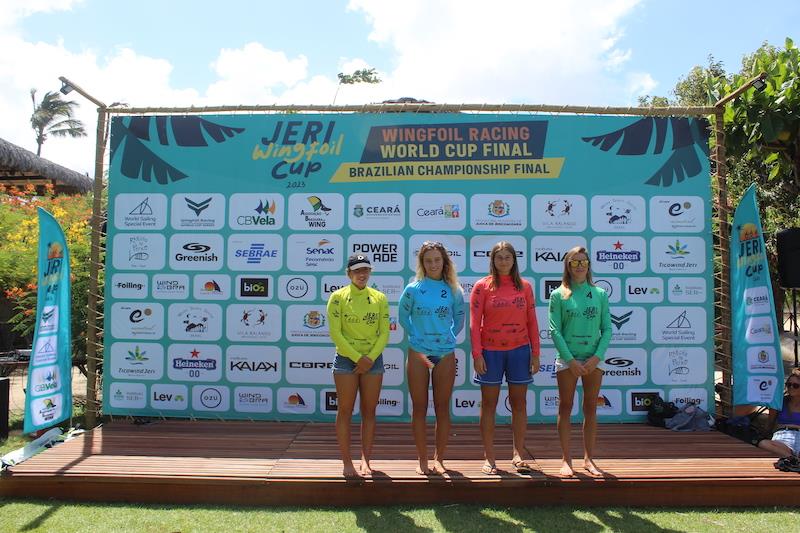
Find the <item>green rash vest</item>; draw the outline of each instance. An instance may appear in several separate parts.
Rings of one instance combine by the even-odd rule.
[[[595,355],[603,362],[612,334],[609,307],[607,294],[603,289],[584,282],[573,287],[571,296],[567,299],[563,298],[564,290],[561,286],[551,294],[549,304],[549,330],[559,356],[565,363],[575,359],[583,360]]]
[[[337,353],[348,358],[357,363],[363,355],[374,361],[383,351],[389,340],[389,308],[386,296],[381,292],[370,287],[359,289],[352,283],[333,292],[329,298],[327,308],[330,336],[336,347]]]

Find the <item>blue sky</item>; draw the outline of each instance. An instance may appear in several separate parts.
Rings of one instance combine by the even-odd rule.
[[[800,26],[800,3],[785,2],[778,13],[752,1],[562,0],[558,2],[497,0],[491,3],[468,0],[407,0],[401,3],[375,0],[280,2],[141,0],[134,3],[93,0],[3,0],[0,10],[0,82],[0,137],[35,151],[34,137],[29,125],[31,87],[43,92],[59,88],[58,75],[68,76],[104,102],[123,101],[136,106],[166,106],[222,104],[330,104],[336,91],[336,74],[364,67],[376,68],[384,82],[375,86],[346,86],[339,93],[336,103],[368,103],[407,95],[445,103],[525,103],[607,105],[634,105],[639,94],[667,94],[679,78],[712,54],[730,70],[738,70],[742,56],[756,49],[765,40],[778,46]],[[48,139],[42,155],[81,172],[93,169],[94,138],[76,140]],[[96,113],[80,96],[69,96],[82,104],[79,116],[93,132]]]

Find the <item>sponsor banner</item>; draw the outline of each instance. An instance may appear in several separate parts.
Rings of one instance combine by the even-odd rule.
[[[706,310],[702,307],[678,306],[654,307],[651,311],[651,340],[656,344],[701,344],[705,343],[709,326],[707,322]]]
[[[113,297],[117,299],[142,299],[147,298],[149,292],[148,277],[146,274],[140,274],[127,273],[123,274],[116,274],[111,277],[111,292]]]
[[[558,415],[559,406],[560,402],[558,389],[547,389],[539,391],[539,399],[538,406],[539,414],[549,417],[554,417]],[[570,414],[573,416],[577,415],[581,404],[583,392],[582,390],[576,390],[573,402],[573,406]]]
[[[404,395],[403,390],[382,388],[380,394],[376,408],[376,416],[389,417],[401,417],[404,413]]]
[[[502,241],[507,241],[513,246],[517,256],[517,262],[520,273],[524,273],[527,268],[527,244],[524,236],[514,235],[477,235],[470,239],[469,251],[470,255],[470,269],[475,273],[489,272],[489,260],[492,249],[497,242]]]
[[[150,230],[162,230],[166,227],[167,215],[167,198],[165,194],[151,193],[135,193],[133,194],[118,194],[114,200],[114,224],[115,228],[125,231]]]
[[[709,358],[705,348],[689,347],[671,347],[653,349],[651,363],[653,384],[662,385],[700,385],[706,382],[708,375]]]
[[[647,354],[646,350],[639,348],[623,348],[613,347],[608,349],[605,355],[604,366],[603,385],[626,386],[637,385],[644,385],[648,380],[648,371]]]
[[[647,311],[642,307],[624,307],[610,306],[610,314],[612,334],[611,344],[643,344],[647,339]]]
[[[618,303],[622,301],[623,290],[620,278],[612,277],[593,277],[593,281],[595,285],[605,290],[608,297],[609,303]]]
[[[541,273],[562,274],[564,267],[564,258],[567,251],[573,247],[578,246],[586,247],[586,241],[582,236],[540,236],[534,237],[531,241],[531,268],[534,272]]]
[[[111,332],[114,337],[120,339],[136,339],[157,340],[162,338],[164,333],[164,309],[162,305],[156,303],[142,302],[118,302],[111,305]]]
[[[594,237],[591,242],[591,259],[593,272],[619,275],[624,274],[642,274],[647,268],[645,240],[641,237],[623,236],[612,236]]]
[[[228,226],[234,230],[256,231],[273,230],[278,230],[282,228],[284,223],[284,199],[282,195],[278,194],[244,193],[230,195]]]
[[[404,287],[414,279],[419,250],[425,240],[444,244],[468,302],[475,283],[489,272],[489,252],[500,239],[515,246],[520,272],[534,287],[542,359],[529,411],[530,422],[552,422],[558,405],[541,390],[556,392],[555,352],[549,332],[548,303],[553,290],[560,286],[565,252],[578,244],[587,247],[596,285],[607,292],[613,321],[601,420],[611,422],[642,420],[630,410],[628,392],[681,387],[703,389],[710,402],[713,392],[713,290],[711,205],[702,124],[696,118],[658,118],[659,128],[644,128],[642,117],[439,113],[298,114],[114,117],[112,129],[121,142],[109,161],[108,227],[104,336],[105,353],[104,410],[112,415],[271,420],[330,420],[337,407],[331,372],[335,349],[329,335],[326,304],[332,292],[351,283],[344,271],[349,254],[366,254],[374,268],[368,285],[384,293],[389,301],[389,344],[384,350],[384,387],[399,403],[379,408],[390,420],[408,420],[410,411],[405,374],[405,333],[399,325],[397,306]],[[755,376],[770,377],[775,329],[760,322],[771,314],[761,288],[742,295],[742,324],[751,340],[738,351]],[[453,413],[462,421],[477,421],[480,387],[474,383],[467,326],[456,337]],[[705,376],[655,382],[654,355],[672,348],[704,351]],[[52,365],[58,352],[70,346],[57,338],[65,307],[47,302],[36,322],[42,338],[33,343],[32,366]],[[144,407],[111,406],[111,383],[143,383],[146,392]],[[216,349],[214,376],[206,363],[173,369],[175,350],[182,345],[200,352]],[[681,182],[671,175],[676,138],[686,157],[699,156]],[[218,387],[219,406],[196,409],[200,396],[193,386]],[[745,257],[750,277],[763,279],[763,270]],[[40,373],[41,398],[49,398],[48,372]],[[665,134],[664,150],[637,150],[642,146],[658,146]]]
[[[228,300],[231,296],[231,280],[230,276],[217,274],[218,275],[196,275],[193,280],[193,294],[195,299],[200,300]]]
[[[169,246],[169,265],[172,270],[211,271],[221,270],[223,264],[223,237],[216,234],[186,234],[182,233],[171,236]]]
[[[110,256],[112,260],[113,267],[118,270],[150,270],[157,271],[164,268],[166,261],[166,238],[160,234],[126,233],[120,233],[113,237]]]
[[[372,234],[353,234],[347,240],[347,255],[362,254],[369,258],[373,271],[378,272],[401,272],[405,267],[405,239],[399,234],[382,235]]]
[[[190,194],[176,194],[171,197],[171,227],[176,230],[218,230],[224,226],[225,218],[225,198],[222,194],[214,193],[194,193]]]
[[[329,327],[327,319],[326,305],[291,305],[286,308],[285,315],[285,339],[291,342],[314,343],[321,343],[330,344]]]
[[[55,365],[47,365],[42,367],[35,367],[30,370],[29,384],[28,393],[33,396],[40,396],[52,394],[61,391],[62,387],[62,382],[59,367]]]
[[[653,273],[674,274],[695,274],[704,272],[706,268],[706,242],[703,238],[695,237],[679,236],[681,237],[653,237],[650,242],[650,267]]]
[[[116,379],[149,380],[160,380],[164,373],[164,350],[162,344],[154,343],[116,342],[110,346],[110,365],[106,366],[106,371],[110,371],[111,376]]]
[[[269,234],[235,234],[228,237],[227,258],[227,265],[230,270],[239,271],[275,271],[281,269],[283,262],[283,240],[279,235]]]
[[[225,378],[232,383],[278,383],[281,378],[281,350],[274,346],[254,346],[232,345],[227,348],[225,355]]]
[[[279,413],[296,415],[305,414],[312,414],[316,412],[315,390],[310,388],[282,387],[277,390],[276,401],[277,410]]]
[[[473,230],[478,231],[504,232],[509,231],[524,231],[527,227],[527,200],[525,196],[517,194],[503,195],[477,194],[470,197],[470,225]]]
[[[207,411],[224,412],[230,410],[230,391],[229,387],[220,385],[196,385],[192,387],[192,409],[195,411]]]
[[[661,398],[667,400],[663,389],[649,389],[645,390],[635,389],[631,389],[626,392],[626,405],[628,414],[639,417],[645,417],[653,404],[657,396],[661,396]]]
[[[775,376],[757,375],[748,375],[746,383],[746,399],[747,403],[758,404],[769,404],[776,394],[782,394],[783,390],[782,383],[778,381]]]
[[[604,233],[638,233],[644,231],[646,223],[645,200],[640,196],[614,196],[598,195],[591,198],[591,223],[593,231]]]
[[[222,349],[217,345],[199,344],[171,344],[168,349],[167,358],[167,375],[174,381],[219,382],[222,376]]]
[[[189,298],[189,276],[185,274],[155,274],[152,279],[152,295],[154,299],[162,299],[183,300]]]
[[[287,256],[287,267],[290,271],[297,272],[311,271],[320,272],[339,272],[343,270],[343,241],[341,236],[332,234],[318,234],[291,234],[287,240],[287,248],[292,251]]]
[[[26,420],[29,415],[31,419],[30,422],[32,426],[42,428],[51,426],[66,418],[69,418],[70,409],[65,408],[65,406],[71,406],[71,402],[65,402],[65,392],[48,396],[35,398],[31,396],[27,403],[25,412]]]
[[[776,351],[774,345],[764,345],[762,346],[752,346],[747,348],[747,360],[748,372],[756,374],[766,373],[775,375],[778,372],[778,366],[783,363]]]
[[[755,287],[751,287],[744,290],[745,315],[768,314],[772,312],[772,305],[770,291],[768,287],[764,286],[757,286]]]
[[[286,364],[285,376],[287,383],[298,384],[333,385],[333,369],[336,352],[330,347],[290,347],[286,350],[285,357]]]
[[[49,365],[56,363],[59,352],[60,352],[59,347],[58,336],[43,336],[35,339],[33,347],[31,364],[32,366]]]
[[[406,200],[403,194],[395,193],[353,193],[348,196],[348,225],[353,230],[364,230],[377,231],[400,230],[405,227],[405,210]]]
[[[409,248],[408,269],[415,271],[418,263],[418,256],[420,248],[425,241],[439,242],[444,245],[451,260],[455,266],[457,272],[461,272],[465,270],[467,266],[467,258],[466,241],[464,237],[459,235],[453,235],[415,234],[409,240]]]
[[[147,403],[147,393],[145,384],[138,383],[115,382],[110,384],[109,389],[112,393],[108,399],[111,406],[117,408],[126,408],[141,409],[146,407]]]
[[[255,273],[251,275],[241,275],[236,277],[235,282],[235,296],[237,300],[260,301],[267,301],[272,299],[273,287],[273,277],[268,275],[259,275]]]
[[[282,325],[281,309],[278,305],[255,303],[228,305],[226,309],[226,338],[231,341],[258,342],[275,342],[281,339]]]
[[[250,386],[238,386],[234,388],[233,396],[234,402],[233,407],[236,412],[253,413],[270,413],[273,409],[273,394],[272,389],[268,387]]]
[[[316,299],[317,289],[316,291],[317,281],[317,277],[310,275],[300,275],[290,274],[288,275],[283,275],[278,278],[278,299],[282,301],[312,301]]]
[[[777,339],[775,332],[775,321],[773,316],[769,315],[765,316],[759,316],[746,318],[744,336],[745,341],[748,345],[757,344],[775,343]]]
[[[627,302],[632,303],[659,303],[663,301],[664,295],[664,282],[663,278],[651,277],[628,277],[625,283],[625,297]]]
[[[187,385],[155,383],[150,386],[150,407],[158,411],[164,410],[169,411],[179,411],[187,409],[189,400],[188,389]]]
[[[667,279],[667,294],[668,300],[672,303],[695,303],[697,304],[706,302],[708,297],[706,287],[706,282],[705,278],[695,277],[671,277]]]
[[[208,341],[218,341],[222,336],[222,307],[217,304],[171,304],[168,309],[168,334],[170,339],[177,340]]]
[[[293,230],[337,231],[343,228],[345,217],[345,203],[344,198],[341,194],[329,193],[300,193],[289,195],[287,216],[289,228]]]
[[[496,409],[496,415],[502,417],[506,417],[510,418],[512,415],[512,408],[508,390],[507,388],[501,388]],[[526,416],[530,416],[536,414],[536,395],[534,391],[528,390],[526,393]]]
[[[39,334],[41,335],[57,333],[59,326],[59,305],[49,305],[45,304],[42,308],[42,312],[38,318],[36,327]]]
[[[464,195],[455,193],[442,194],[432,193],[415,193],[409,197],[409,226],[416,231],[460,231],[465,229],[467,220],[467,210],[466,199]]]
[[[622,414],[623,408],[622,392],[617,389],[603,389],[600,390],[597,399],[597,406],[596,410],[598,417],[609,416],[617,416]]]
[[[532,228],[538,232],[583,232],[587,226],[587,205],[585,196],[575,195],[547,195],[537,194],[532,197],[531,208]]]
[[[667,401],[674,403],[678,409],[683,409],[687,404],[692,403],[698,406],[708,413],[713,412],[713,406],[709,408],[708,401],[708,390],[701,388],[674,388],[669,391],[669,395]]]
[[[705,228],[705,202],[698,196],[652,196],[649,201],[650,211],[650,226],[653,231],[663,233],[693,233],[702,232]]]

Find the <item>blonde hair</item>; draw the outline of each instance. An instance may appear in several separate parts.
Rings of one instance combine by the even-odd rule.
[[[589,255],[586,249],[581,246],[576,246],[571,249],[565,254],[564,261],[564,265],[562,277],[562,282],[561,286],[563,299],[569,299],[572,293],[571,282],[572,281],[569,269],[569,263],[575,255],[582,254],[589,260]],[[591,269],[587,267],[587,275],[586,280],[589,285],[594,285],[592,280]]]
[[[513,258],[513,265],[510,274],[513,284],[518,291],[522,291],[523,287],[522,280],[520,276],[516,252],[512,244],[507,241],[500,241],[494,245],[490,253],[490,268],[489,273],[492,277],[490,288],[495,289],[500,287],[500,275],[495,266],[494,261],[496,254],[504,250],[510,252]]]
[[[785,381],[784,394],[788,396],[789,388],[788,386],[792,377],[800,379],[800,368],[793,368],[787,377]]]
[[[426,275],[423,261],[425,253],[432,250],[439,251],[443,259],[442,278],[453,291],[462,290],[459,283],[455,267],[446,249],[442,243],[431,241],[426,241],[422,243],[417,256],[416,280],[422,280]]]

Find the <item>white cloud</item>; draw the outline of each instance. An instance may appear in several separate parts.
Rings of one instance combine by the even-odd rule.
[[[654,89],[658,86],[658,82],[648,73],[632,73],[627,76],[627,88],[626,92],[629,96],[629,100],[634,101],[639,96],[653,94]],[[635,105],[635,103],[631,101],[631,105]]]

